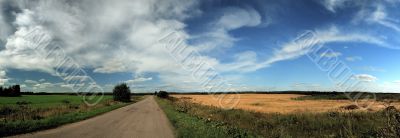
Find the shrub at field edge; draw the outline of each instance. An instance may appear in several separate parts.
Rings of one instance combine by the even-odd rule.
[[[115,101],[130,102],[131,94],[130,88],[126,85],[128,84],[123,83],[122,84],[116,85],[113,90],[113,97]]]

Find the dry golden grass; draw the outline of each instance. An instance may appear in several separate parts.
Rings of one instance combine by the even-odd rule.
[[[173,97],[180,98],[185,98],[190,100],[193,102],[208,105],[220,107],[227,107],[226,103],[235,103],[238,101],[237,105],[233,107],[237,109],[242,109],[268,113],[284,113],[307,112],[317,112],[340,111],[346,111],[342,107],[350,105],[355,103],[348,100],[293,100],[293,98],[301,97],[306,95],[292,94],[230,94],[226,95],[172,95]],[[377,111],[386,108],[382,102],[375,102],[367,109],[363,108],[361,109],[357,109],[357,111]],[[400,104],[398,103],[393,104],[398,108]],[[365,105],[370,104],[372,101],[368,102],[364,102]],[[359,106],[363,106],[362,104]]]

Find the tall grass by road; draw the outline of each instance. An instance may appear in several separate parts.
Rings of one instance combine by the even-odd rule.
[[[166,99],[156,98],[156,100],[163,110],[175,128],[175,132],[177,137],[184,138],[189,138],[187,137],[194,138],[221,138],[244,137],[257,137],[241,129],[234,127],[230,126],[225,123],[209,120],[211,119],[198,116],[194,116],[178,109],[177,105],[171,101]]]
[[[194,137],[198,136],[211,137],[215,137],[213,134],[227,134],[226,131],[207,126],[207,124],[220,124],[226,128],[234,128],[240,132],[249,132],[264,137],[314,137],[318,138],[323,137],[400,137],[400,112],[392,108],[383,111],[375,112],[338,112],[316,113],[285,114],[273,113],[261,113],[242,110],[237,109],[227,110],[215,107],[197,104],[183,99],[176,99],[174,100],[158,100],[166,113],[171,120],[178,128],[177,133],[186,136]],[[240,135],[244,133],[234,132],[234,136],[247,137],[250,135]],[[204,130],[195,130],[196,126],[204,126]],[[205,121],[187,121],[191,119],[203,120]],[[211,133],[208,131],[218,131],[215,133]],[[204,123],[208,121],[214,123]]]
[[[19,105],[16,103],[22,104],[26,103],[30,106],[37,107],[54,107],[62,105],[66,103],[67,102],[70,104],[74,105],[78,105],[82,103],[82,97],[81,97],[74,95],[22,95],[24,96],[16,97],[0,97],[0,106],[8,106]],[[103,102],[111,99],[113,97],[109,96],[104,96],[101,102]]]
[[[0,97],[0,137],[36,131],[51,128],[65,124],[82,120],[125,106],[131,103],[117,102],[112,100],[112,96],[105,96],[103,100],[94,106],[88,106],[81,101],[82,97],[67,95],[28,95],[30,96],[12,97]],[[141,97],[134,97],[133,103],[141,99]]]

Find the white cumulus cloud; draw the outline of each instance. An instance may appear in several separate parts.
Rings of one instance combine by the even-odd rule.
[[[353,75],[353,79],[356,79],[363,82],[373,82],[377,80],[377,77],[367,74],[356,74],[358,75]]]
[[[6,75],[6,72],[4,70],[0,70],[0,86],[5,85],[9,80]]]
[[[262,22],[261,15],[255,10],[251,8],[245,8],[229,7],[224,10],[219,18],[213,22],[208,31],[201,35],[196,37],[195,39],[200,42],[195,44],[198,51],[203,51],[208,52],[216,49],[217,48],[228,48],[230,47],[241,38],[236,38],[232,36],[229,32],[236,29],[244,27],[254,27],[260,25]]]
[[[37,84],[38,82],[34,80],[26,80],[23,82],[30,84]]]
[[[362,57],[358,56],[350,56],[345,58],[346,60],[351,62],[358,61],[362,60]]]
[[[324,52],[326,53],[322,53],[321,56],[322,57],[332,58],[333,57],[338,57],[342,55],[342,53],[338,52]]]
[[[152,79],[152,77],[145,78],[143,77],[138,77],[134,78],[135,79],[124,81],[127,83],[131,85],[139,82],[151,81]]]

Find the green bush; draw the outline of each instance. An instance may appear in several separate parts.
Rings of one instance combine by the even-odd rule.
[[[69,100],[65,99],[61,101],[62,103],[66,104],[70,104],[71,102]]]
[[[27,105],[31,103],[32,102],[24,101],[17,101],[16,104],[22,106],[23,105]]]
[[[129,86],[128,88],[127,84],[123,83],[122,84],[116,85],[113,90],[113,97],[115,101],[129,102],[130,100],[130,96],[131,92]]]
[[[169,96],[168,92],[164,91],[159,91],[157,94],[158,97],[163,98],[168,98]]]

